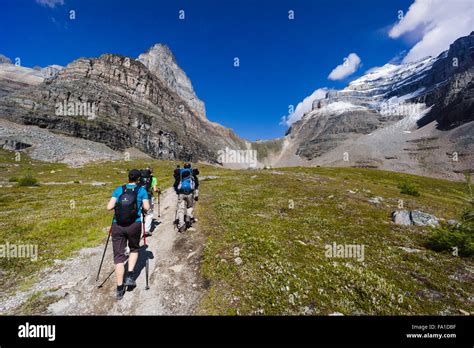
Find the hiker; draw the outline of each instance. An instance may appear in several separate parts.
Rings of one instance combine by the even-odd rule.
[[[115,269],[117,282],[116,297],[119,300],[123,298],[125,291],[125,287],[132,287],[136,286],[134,273],[134,269],[138,259],[138,253],[140,246],[142,219],[142,210],[146,211],[150,209],[150,203],[148,194],[144,188],[138,185],[141,175],[139,170],[134,169],[129,171],[128,178],[128,184],[120,186],[115,189],[107,206],[107,210],[115,210],[115,213],[112,225],[112,239]],[[128,266],[128,272],[124,282],[125,269],[124,264],[127,260],[126,252],[127,242],[129,247]]]
[[[177,218],[175,222],[177,224],[179,232],[184,232],[192,223],[197,221],[193,215],[193,211],[194,201],[198,201],[199,189],[198,191],[199,181],[197,176],[199,173],[198,169],[192,169],[190,163],[186,163],[183,169],[177,168],[174,171],[174,175],[175,181],[173,187],[178,195]]]
[[[149,167],[140,171],[141,176],[140,181],[140,185],[145,188],[148,194],[148,198],[150,202],[150,208],[145,216],[145,230],[146,236],[151,236],[152,234],[151,230],[154,217],[154,199],[153,195],[156,191],[160,195],[160,190],[157,185],[157,179],[153,175],[153,169]]]

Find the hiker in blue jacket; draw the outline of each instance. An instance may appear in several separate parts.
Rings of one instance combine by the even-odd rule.
[[[134,269],[138,259],[138,252],[140,248],[140,243],[142,228],[142,210],[145,212],[150,209],[149,196],[145,188],[138,185],[141,175],[139,170],[134,169],[129,172],[128,177],[129,181],[126,185],[120,186],[115,189],[107,206],[107,210],[115,210],[114,219],[112,225],[112,239],[115,269],[117,283],[116,298],[120,300],[124,297],[125,287],[132,287],[136,286],[134,273]],[[124,281],[125,270],[124,264],[127,260],[126,250],[127,244],[130,250],[128,258],[128,273]]]
[[[198,189],[199,185],[199,181],[197,176],[199,173],[199,169],[193,169],[190,163],[186,163],[183,169],[179,168],[179,167],[175,169],[174,174],[175,181],[173,186],[178,196],[177,218],[175,222],[177,224],[179,232],[184,232],[196,220],[193,215],[194,201],[198,201],[199,191]]]

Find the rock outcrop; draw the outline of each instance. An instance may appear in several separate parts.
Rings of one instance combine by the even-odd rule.
[[[190,109],[196,113],[201,119],[206,119],[205,105],[196,95],[190,80],[182,69],[178,65],[175,57],[167,45],[160,44],[156,44],[145,53],[141,54],[137,59],[146,66],[152,73],[164,82],[167,87],[174,91],[186,102]]]

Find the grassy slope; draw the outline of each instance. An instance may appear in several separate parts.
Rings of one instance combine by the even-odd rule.
[[[280,314],[326,314],[331,312],[380,314],[437,313],[452,313],[458,308],[470,310],[467,298],[473,294],[472,278],[466,269],[473,266],[472,259],[463,259],[426,250],[423,246],[429,232],[428,228],[396,226],[390,223],[390,213],[403,197],[408,208],[416,208],[446,218],[456,217],[465,203],[466,191],[463,184],[381,171],[346,168],[296,168],[281,170],[282,176],[268,171],[233,171],[200,165],[201,175],[219,175],[222,179],[202,182],[201,198],[197,208],[200,229],[208,238],[202,265],[203,276],[210,280],[211,287],[200,307],[200,313],[218,314],[251,313]],[[34,263],[24,259],[0,259],[0,289],[11,292],[31,286],[39,269],[52,264],[53,259],[69,257],[81,248],[100,244],[105,238],[104,228],[110,224],[111,213],[105,212],[105,205],[114,187],[123,183],[126,169],[152,164],[161,187],[169,187],[172,182],[171,171],[176,164],[172,162],[144,160],[95,164],[73,169],[60,164],[49,164],[30,160],[23,156],[23,162],[15,162],[13,153],[0,150],[0,180],[4,184],[10,177],[18,177],[30,172],[42,182],[83,181],[77,184],[43,185],[34,188],[24,187],[0,188],[0,242],[39,244],[40,260]],[[353,260],[329,259],[324,256],[324,245],[332,243],[362,243],[366,245],[364,264]],[[401,196],[396,184],[407,180],[419,186],[421,197]],[[380,207],[367,202],[371,195],[383,196],[385,200]],[[239,247],[243,265],[237,266],[233,260],[234,247]],[[402,246],[423,249],[421,253],[407,253],[396,246]],[[90,181],[111,182],[106,186],[92,187]],[[70,200],[75,200],[76,208],[71,210]],[[289,208],[289,200],[294,200],[294,209]],[[356,194],[349,194],[349,190],[360,189]]]
[[[0,279],[0,289],[13,290],[18,285],[22,288],[26,288],[35,280],[34,275],[40,268],[50,265],[53,260],[68,257],[81,248],[95,246],[103,241],[113,213],[106,211],[105,206],[114,188],[126,182],[126,170],[130,168],[141,168],[149,164],[154,167],[160,187],[165,188],[172,184],[171,174],[175,164],[171,162],[142,160],[104,163],[87,165],[82,168],[69,168],[62,164],[51,164],[35,161],[23,156],[21,162],[15,162],[13,153],[0,150],[0,179],[3,185],[11,178],[31,173],[42,183],[39,187],[18,187],[13,183],[14,187],[9,188],[3,187],[0,192],[0,243],[38,244],[39,260],[33,263],[28,259],[0,259],[0,271],[5,272]],[[60,182],[65,183],[70,181],[82,181],[82,183],[51,185],[44,185],[45,182]],[[92,181],[108,182],[106,186],[91,186]],[[71,209],[71,200],[74,201],[75,208]]]
[[[206,211],[200,215],[201,228],[209,235],[203,265],[204,276],[211,281],[210,291],[201,305],[200,312],[214,314],[327,314],[337,311],[346,314],[457,314],[457,309],[474,310],[468,297],[473,295],[472,269],[474,265],[473,260],[427,250],[424,246],[430,228],[397,226],[390,222],[390,213],[397,208],[398,199],[404,199],[407,209],[419,209],[445,219],[457,217],[467,200],[466,188],[460,183],[368,169],[340,168],[293,168],[280,171],[281,175],[273,174],[269,171],[233,171],[221,172],[222,179],[203,183],[199,211]],[[324,244],[365,244],[365,259],[362,263],[352,259],[326,258]],[[420,197],[401,195],[397,186],[400,181],[408,181],[417,185],[421,193]],[[383,196],[383,204],[377,205],[367,202],[372,195]],[[401,250],[399,246],[421,249],[423,252],[411,253]],[[235,247],[240,248],[241,266],[235,263]],[[290,209],[288,200],[293,200],[294,208]],[[358,193],[348,193],[357,189]]]

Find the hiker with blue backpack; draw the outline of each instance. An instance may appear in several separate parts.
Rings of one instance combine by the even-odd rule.
[[[153,169],[149,167],[148,168],[140,170],[140,185],[145,188],[148,194],[148,198],[150,202],[150,208],[145,215],[145,230],[146,236],[152,236],[152,229],[154,217],[155,208],[154,199],[154,193],[158,193],[158,203],[159,201],[161,192],[157,185],[157,179],[153,175]]]
[[[132,287],[136,286],[134,271],[138,258],[138,252],[140,248],[140,244],[142,227],[142,211],[145,212],[150,209],[150,204],[149,195],[145,188],[139,185],[141,174],[139,170],[134,169],[129,171],[128,178],[128,184],[120,186],[115,189],[106,209],[115,211],[111,231],[116,279],[117,280],[116,299],[122,299],[125,292],[125,287]],[[124,281],[125,271],[124,264],[128,260],[128,271]],[[129,257],[126,253],[127,243],[129,250]]]
[[[186,163],[182,169],[178,167],[175,169],[174,174],[175,181],[173,186],[178,196],[177,211],[177,217],[175,222],[177,225],[179,232],[183,232],[193,224],[196,220],[193,215],[194,201],[198,201],[199,189],[199,181],[197,176],[199,173],[199,169],[193,169],[190,163]]]

